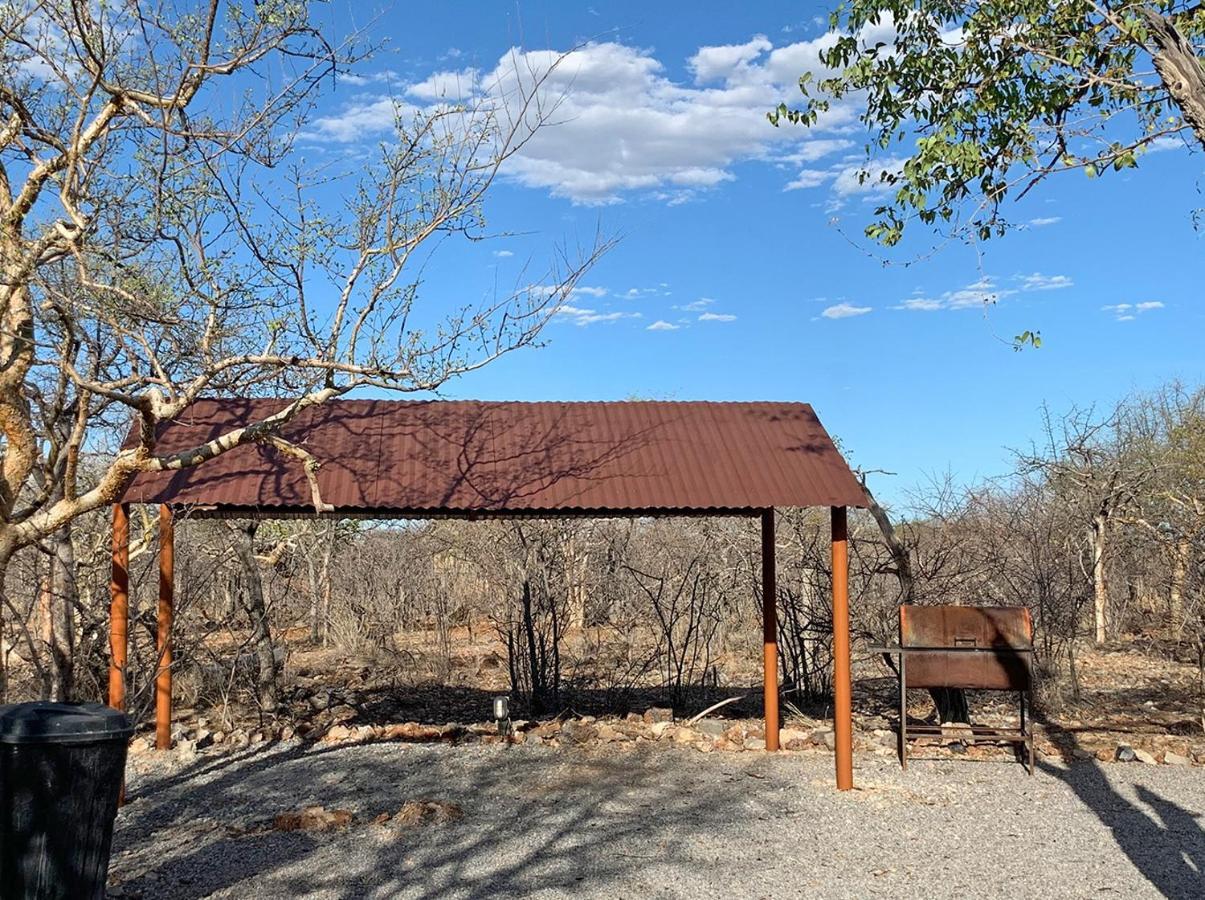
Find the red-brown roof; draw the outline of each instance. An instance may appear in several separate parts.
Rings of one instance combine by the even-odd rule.
[[[761,402],[536,402],[337,400],[303,412],[280,431],[284,438],[307,449],[322,465],[317,473],[323,500],[341,514],[403,516],[541,513],[739,512],[777,507],[866,506],[866,495],[808,404]],[[125,502],[171,504],[233,515],[313,513],[311,494],[300,462],[269,446],[254,444],[234,449],[193,469],[139,474],[124,494]],[[162,454],[188,449],[280,410],[286,401],[267,399],[198,400],[176,421],[162,425],[155,452]]]

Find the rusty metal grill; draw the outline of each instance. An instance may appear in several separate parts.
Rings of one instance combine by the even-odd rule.
[[[1028,754],[1028,769],[1033,772],[1033,735],[1026,718],[1026,707],[1033,684],[1033,623],[1028,609],[1021,607],[914,606],[899,607],[899,646],[874,649],[898,656],[900,709],[899,742],[901,764],[907,768],[908,741],[960,739],[969,742],[1005,742],[1023,744]],[[1020,709],[1020,728],[990,728],[966,723],[967,727],[955,730],[941,724],[908,723],[907,696],[908,689],[956,689],[1010,691],[1018,694]]]

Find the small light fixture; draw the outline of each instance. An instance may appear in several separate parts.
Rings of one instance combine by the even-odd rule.
[[[494,717],[497,723],[498,731],[500,735],[505,735],[509,734],[510,728],[509,697],[504,695],[494,697],[493,708]]]

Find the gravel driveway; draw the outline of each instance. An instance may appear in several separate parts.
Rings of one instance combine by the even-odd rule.
[[[579,896],[622,897],[1205,897],[1205,774],[1202,770],[1130,764],[1044,764],[1033,779],[1016,763],[915,761],[905,775],[891,759],[856,756],[857,790],[839,795],[833,788],[832,756],[816,754],[712,753],[642,747],[588,751],[546,748],[385,744],[335,748],[292,743],[181,762],[141,756],[131,768],[129,802],[118,817],[111,882],[115,897],[333,898]],[[355,821],[336,832],[280,831],[268,827],[275,815],[309,804],[352,811]],[[464,815],[455,821],[402,826],[372,821],[414,799],[445,801],[460,806]]]

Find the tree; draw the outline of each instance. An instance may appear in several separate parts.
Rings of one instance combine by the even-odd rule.
[[[1137,165],[1140,155],[1160,141],[1181,137],[1205,146],[1205,5],[1177,0],[1069,0],[1057,3],[999,0],[968,4],[934,0],[854,0],[842,6],[830,19],[837,35],[819,57],[826,68],[817,84],[809,71],[799,81],[806,101],[798,109],[780,105],[770,119],[815,126],[836,101],[865,102],[860,117],[872,135],[861,180],[880,179],[893,190],[865,230],[868,237],[890,247],[900,240],[907,223],[914,220],[984,239],[1001,234],[1010,226],[1000,209],[1007,197],[1019,197],[1054,173],[1080,169],[1092,178]]]
[[[85,0],[6,3],[0,11],[0,564],[0,578],[13,554],[116,499],[136,473],[194,466],[251,441],[272,445],[304,466],[320,511],[316,458],[279,437],[279,428],[302,411],[363,386],[402,391],[430,390],[533,340],[607,242],[598,239],[573,254],[559,252],[542,279],[528,276],[479,302],[429,308],[420,303],[419,254],[443,237],[487,237],[481,204],[503,165],[551,116],[556,102],[541,89],[548,72],[532,73],[500,101],[487,95],[417,110],[398,104],[393,138],[347,164],[316,167],[303,156],[306,122],[319,90],[366,57],[358,34],[337,42],[316,25],[304,0],[91,3]],[[278,413],[176,454],[157,453],[156,428],[207,393],[275,395],[289,400]],[[81,465],[133,417],[138,440],[98,465]]]
[[[1107,416],[1098,419],[1092,409],[1072,409],[1057,422],[1043,409],[1044,445],[1018,455],[1022,473],[1042,476],[1058,500],[1069,508],[1087,532],[1088,559],[1082,569],[1092,584],[1093,606],[1093,633],[1096,644],[1106,643],[1110,629],[1109,593],[1106,577],[1106,566],[1114,523],[1122,513],[1133,507],[1154,476],[1152,469],[1134,450],[1134,433],[1124,425],[1124,405],[1120,405]]]

